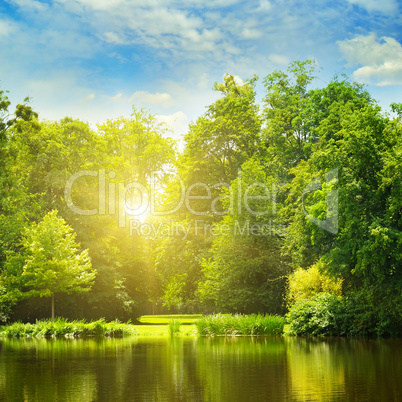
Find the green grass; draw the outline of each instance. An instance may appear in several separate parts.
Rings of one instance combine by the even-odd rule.
[[[187,314],[185,315],[144,315],[137,319],[140,322],[144,324],[169,324],[170,320],[175,319],[173,320],[178,320],[183,324],[194,324],[196,320],[203,316],[200,314],[193,314],[191,315]]]
[[[141,336],[169,336],[169,326],[165,324],[158,325],[157,323],[152,325],[139,325],[134,327],[137,331],[136,335]],[[176,333],[176,335],[183,336],[196,336],[197,332],[195,326],[196,325],[181,325],[179,332]]]
[[[54,320],[48,320],[38,321],[34,324],[29,323],[25,324],[19,322],[15,322],[5,326],[0,329],[0,336],[11,338],[34,337],[75,337],[96,336],[119,337],[136,334],[138,332],[134,326],[127,323],[122,323],[117,320],[108,323],[103,319],[92,321],[88,323],[83,320],[79,321],[69,321],[63,318],[58,318]]]
[[[170,336],[174,336],[180,333],[181,323],[181,321],[173,318],[169,320],[168,325],[168,331]]]
[[[106,337],[120,337],[132,335],[139,336],[169,336],[169,325],[134,325],[127,323],[120,323],[118,320],[107,323],[104,319],[89,322],[81,321],[69,321],[62,318],[58,318],[53,321],[49,320],[38,321],[33,324],[30,323],[24,324],[20,322],[15,322],[0,328],[0,337],[14,338],[41,337],[55,338],[66,337],[89,337],[93,336]],[[196,335],[195,325],[180,326],[178,330],[173,331],[175,335],[186,336],[192,336]]]
[[[234,314],[217,314],[202,317],[195,322],[196,329],[199,335],[209,336],[222,335],[230,336],[243,335],[282,335],[285,323],[285,318],[280,316],[272,315],[262,315],[254,314],[248,315]]]
[[[17,322],[0,327],[0,337],[16,338],[37,337],[87,337],[91,336],[108,337],[121,337],[130,335],[141,336],[191,336],[202,335],[206,336],[223,335],[233,336],[238,335],[277,335],[282,334],[285,321],[285,317],[266,315],[242,315],[219,314],[210,316],[194,315],[144,316],[139,320],[150,324],[134,325],[127,323],[122,323],[118,321],[107,322],[103,319],[89,322],[82,320],[69,321],[60,317],[53,321],[49,320],[38,321],[34,324]],[[187,325],[182,325],[184,320]]]

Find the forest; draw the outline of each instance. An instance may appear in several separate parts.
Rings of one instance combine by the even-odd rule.
[[[392,113],[384,112],[363,86],[340,75],[320,89],[313,85],[319,68],[310,60],[290,63],[286,71],[275,70],[262,79],[264,92],[261,102],[257,102],[257,75],[245,81],[231,75],[225,75],[223,82],[214,84],[218,96],[189,127],[181,142],[175,142],[149,111],[134,107],[131,116],[108,120],[94,128],[85,122],[66,117],[59,121],[43,121],[28,97],[12,111],[6,89],[0,91],[0,317],[2,322],[32,322],[52,315],[72,319],[134,320],[142,314],[181,313],[253,313],[287,315],[289,335],[402,335],[402,103],[390,104]]]

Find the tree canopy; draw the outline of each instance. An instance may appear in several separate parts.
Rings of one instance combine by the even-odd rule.
[[[57,217],[57,211],[51,211],[37,224],[33,223],[24,233],[21,244],[22,248],[21,253],[10,258],[7,263],[5,273],[1,278],[3,286],[8,290],[7,296],[14,300],[36,297],[52,297],[52,320],[54,316],[54,294],[59,293],[73,293],[88,292],[93,284],[96,273],[93,269],[87,250],[79,251],[79,244],[75,242],[76,235],[63,219]]]
[[[0,91],[0,294],[4,302],[0,317],[27,320],[45,315],[41,298],[57,294],[58,312],[67,317],[132,319],[145,312],[260,312],[283,313],[301,300],[335,301],[360,318],[350,324],[369,333],[402,333],[402,204],[402,179],[401,104],[390,105],[395,117],[383,112],[365,88],[344,76],[336,77],[323,87],[317,87],[315,78],[320,73],[313,60],[291,62],[286,71],[270,71],[263,80],[264,94],[257,96],[257,76],[244,80],[229,74],[213,87],[218,96],[189,127],[180,145],[170,138],[168,129],[149,112],[134,107],[131,116],[107,120],[94,129],[84,122],[67,117],[59,121],[41,121],[27,99],[11,113],[7,91]],[[356,306],[367,305],[367,314]]]

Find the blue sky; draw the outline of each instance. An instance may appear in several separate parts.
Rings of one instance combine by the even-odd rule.
[[[176,137],[185,132],[188,123],[195,120],[217,96],[211,89],[215,81],[221,82],[225,73],[235,74],[245,80],[256,74],[261,78],[257,87],[259,98],[264,96],[262,79],[275,69],[284,69],[291,60],[315,59],[322,69],[314,86],[325,86],[335,74],[346,74],[359,83],[364,83],[383,108],[387,108],[390,102],[402,102],[402,4],[396,0],[339,0],[335,1],[307,0],[189,0],[185,1],[167,0],[2,0],[0,4],[0,88],[9,90],[11,100],[15,103],[21,102],[26,95],[32,97],[32,104],[42,119],[59,119],[68,115],[94,124],[110,118],[130,115],[132,105],[148,108],[161,121],[165,121],[172,126]]]

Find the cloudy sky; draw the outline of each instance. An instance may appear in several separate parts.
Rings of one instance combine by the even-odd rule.
[[[251,0],[245,1],[227,0],[0,0],[0,89],[10,90],[10,98],[14,104],[22,101],[25,96],[33,97],[32,105],[43,119],[59,119],[68,115],[94,124],[118,116],[129,116],[133,105],[147,108],[161,119],[171,124],[176,136],[186,131],[187,123],[195,120],[217,96],[211,89],[215,81],[220,82],[226,72],[245,79],[259,74],[258,95],[263,96],[262,79],[275,69],[285,69],[289,61],[315,58],[322,69],[315,85],[324,87],[334,75],[345,73],[358,82],[367,84],[368,89],[385,109],[392,102],[402,102],[402,4],[396,0]]]

